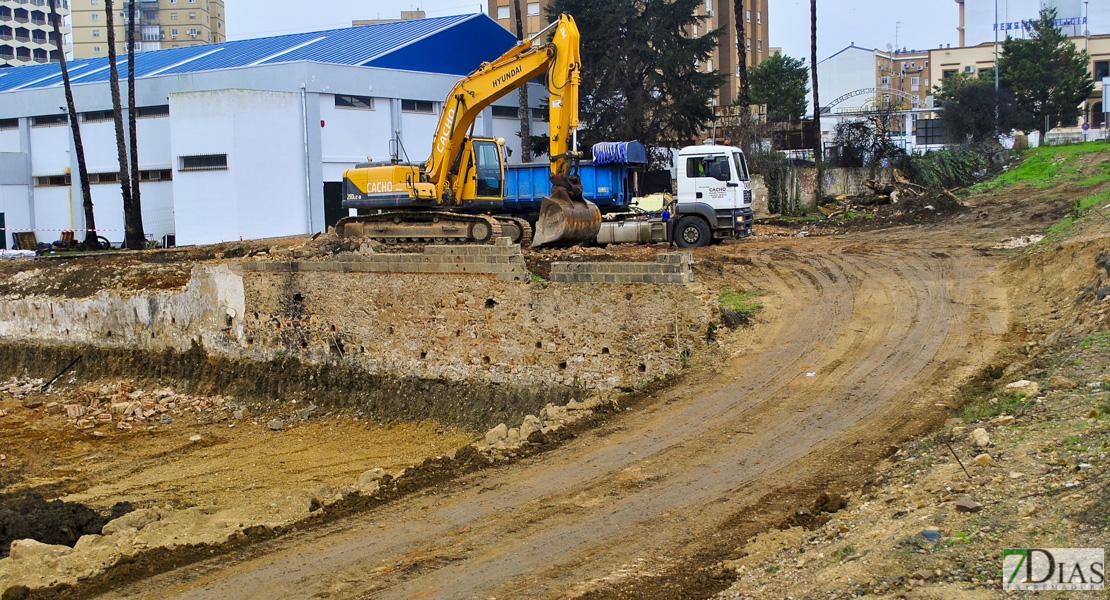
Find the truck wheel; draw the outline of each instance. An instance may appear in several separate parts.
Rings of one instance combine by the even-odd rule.
[[[688,216],[679,220],[675,228],[675,242],[678,247],[685,248],[692,248],[706,246],[710,243],[711,239],[709,228],[704,220],[695,216]]]

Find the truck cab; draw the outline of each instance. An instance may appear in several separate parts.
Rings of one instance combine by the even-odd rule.
[[[751,234],[753,218],[751,185],[746,160],[742,151],[730,146],[703,145],[686,147],[679,151],[676,162],[677,171],[676,178],[675,213],[672,217],[672,238],[679,247],[699,247],[730,238],[744,237]]]

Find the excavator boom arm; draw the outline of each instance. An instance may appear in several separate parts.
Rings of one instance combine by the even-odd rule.
[[[553,174],[566,171],[566,161],[578,122],[578,87],[580,80],[579,34],[572,17],[564,14],[560,19],[531,39],[521,43],[494,61],[487,63],[456,83],[446,98],[439,117],[431,154],[425,168],[426,179],[435,185],[440,199],[447,188],[452,187],[452,170],[463,147],[466,136],[483,109],[547,71],[550,102],[549,120]],[[556,29],[553,42],[535,47],[532,41],[548,32],[552,28]]]

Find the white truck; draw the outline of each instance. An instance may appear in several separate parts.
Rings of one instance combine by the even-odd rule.
[[[658,213],[641,211],[606,215],[597,239],[598,244],[672,242],[683,248],[701,247],[727,239],[745,237],[751,234],[753,220],[751,183],[745,157],[741,150],[728,146],[703,145],[685,147],[678,152],[675,162],[675,176],[676,192],[672,201],[666,203]]]

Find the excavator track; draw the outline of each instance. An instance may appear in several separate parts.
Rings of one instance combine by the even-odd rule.
[[[519,244],[523,247],[531,245],[533,232],[532,228],[528,221],[523,218],[499,216],[498,219],[501,223],[502,229],[502,235],[510,238],[514,243]]]
[[[393,211],[374,215],[362,215],[342,218],[336,225],[336,232],[342,239],[364,238],[385,243],[491,244],[502,235],[502,223],[492,217],[439,211]]]

